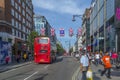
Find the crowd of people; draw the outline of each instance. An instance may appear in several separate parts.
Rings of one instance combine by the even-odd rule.
[[[27,60],[31,60],[32,59],[32,55],[30,51],[24,51],[22,54],[19,50],[18,53],[14,56],[17,63],[18,63],[22,60],[27,61]]]
[[[97,51],[93,53],[94,52],[90,52],[83,50],[85,51],[81,51],[79,54],[80,56],[79,55],[80,59],[79,57],[80,61],[80,69],[82,72],[82,80],[87,80],[86,75],[88,68],[91,64],[93,64],[97,66],[99,65],[103,65],[104,67],[103,71],[101,71],[101,76],[103,76],[107,71],[107,76],[110,80],[111,78],[111,69],[113,66],[113,65],[118,69],[120,69],[120,52],[118,53],[114,52],[116,51],[112,52],[112,51],[102,53],[104,52],[100,51]]]

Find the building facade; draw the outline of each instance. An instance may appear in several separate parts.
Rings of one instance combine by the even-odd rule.
[[[33,9],[32,0],[0,0],[0,40],[8,42],[11,42],[15,49],[15,53],[17,53],[17,51],[22,51],[27,50],[26,43],[29,33],[34,29],[33,24]]]
[[[41,29],[44,28],[45,30],[45,36],[48,36],[50,38],[51,42],[55,43],[56,45],[57,40],[56,33],[53,37],[51,34],[51,28],[52,28],[45,17],[41,15],[34,15],[34,19],[35,27],[35,31],[38,32],[39,35],[41,35]]]
[[[83,20],[82,23],[82,40],[83,48],[88,49],[88,48],[90,45],[90,10],[91,9],[87,8],[84,13],[82,19]]]
[[[103,51],[115,50],[116,46],[115,48],[115,24],[114,25],[115,21],[114,19],[115,15],[115,10],[114,12],[115,6],[115,0],[92,0],[91,8],[90,21],[90,29],[91,45],[93,53],[95,51],[103,50],[101,51]]]

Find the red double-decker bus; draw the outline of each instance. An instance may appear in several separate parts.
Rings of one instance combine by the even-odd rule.
[[[34,62],[37,63],[50,63],[55,60],[56,60],[56,53],[57,47],[56,49],[56,44],[53,45],[53,42],[52,44],[49,37],[36,37],[34,41]]]

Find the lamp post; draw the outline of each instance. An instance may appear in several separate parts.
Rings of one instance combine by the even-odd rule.
[[[106,0],[104,0],[104,53],[106,50]]]
[[[73,22],[77,20],[74,18],[78,17],[82,19],[83,15],[73,15],[72,20]],[[78,38],[79,40],[78,34],[76,34],[77,42],[76,40],[77,45],[76,43],[77,46],[76,47],[78,52]]]
[[[77,20],[75,18],[77,17],[82,18],[82,15],[73,15],[72,20],[73,22]]]

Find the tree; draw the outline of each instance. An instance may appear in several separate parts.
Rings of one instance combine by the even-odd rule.
[[[73,52],[73,48],[70,48],[69,53],[72,53]]]
[[[27,44],[29,47],[32,52],[33,50],[34,38],[37,37],[38,37],[38,33],[36,31],[32,31],[28,36]]]
[[[59,44],[57,42],[57,53],[58,55],[62,55],[65,51],[63,47]]]

